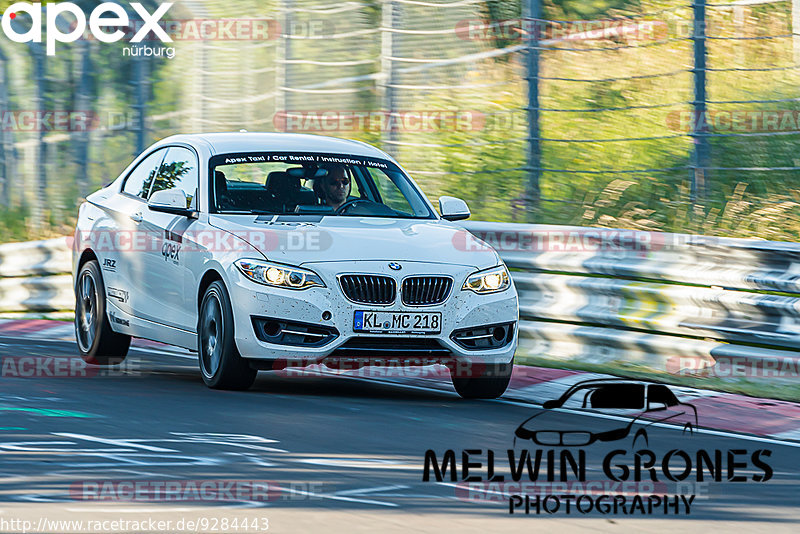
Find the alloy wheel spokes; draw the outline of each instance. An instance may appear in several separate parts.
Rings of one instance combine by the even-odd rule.
[[[203,312],[201,347],[203,351],[202,357],[204,370],[208,376],[213,376],[216,372],[220,364],[222,349],[220,345],[222,341],[223,332],[221,308],[219,302],[216,298],[210,298]]]
[[[81,279],[79,301],[79,334],[85,350],[89,350],[94,340],[95,335],[96,301],[97,300],[94,281],[89,273],[85,272]]]

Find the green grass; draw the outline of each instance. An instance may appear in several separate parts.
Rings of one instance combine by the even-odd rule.
[[[743,378],[731,378],[679,376],[656,370],[634,363],[623,361],[617,361],[604,364],[594,364],[571,360],[554,360],[538,357],[522,356],[518,355],[514,361],[518,364],[549,368],[566,369],[606,374],[627,378],[638,379],[671,384],[681,386],[739,394],[760,398],[776,399],[794,402],[800,402],[800,383],[777,383],[773,380],[756,381]]]

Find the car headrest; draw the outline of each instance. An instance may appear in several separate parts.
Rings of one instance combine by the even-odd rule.
[[[215,192],[220,193],[227,192],[227,181],[224,173],[219,170],[214,170],[214,182]]]
[[[272,171],[268,176],[265,182],[265,185],[267,192],[277,197],[283,197],[290,193],[300,190],[300,177],[294,177],[283,171]]]

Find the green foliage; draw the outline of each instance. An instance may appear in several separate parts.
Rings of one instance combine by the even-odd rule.
[[[599,18],[608,17],[611,12],[618,11],[622,11],[634,13],[640,12],[639,6],[640,2],[633,0],[548,0],[550,10],[563,14],[563,17],[549,17],[556,20],[565,18],[570,20],[575,19],[589,20]]]

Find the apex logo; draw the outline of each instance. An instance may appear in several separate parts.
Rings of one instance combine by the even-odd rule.
[[[55,55],[56,42],[67,43],[74,42],[85,32],[87,24],[87,16],[81,8],[72,2],[46,3],[46,55]],[[19,43],[42,42],[42,4],[32,4],[25,1],[10,5],[3,15],[1,25],[4,33],[11,40]],[[126,28],[130,21],[127,10],[117,3],[105,2],[94,8],[88,19],[89,30],[98,41],[109,43],[118,42],[124,35],[123,30],[109,31],[105,28]],[[165,3],[160,5],[152,15],[139,3],[134,2],[129,5],[142,19],[143,25],[129,42],[138,43],[151,31],[163,42],[172,42],[172,40],[158,23],[173,4]],[[20,13],[27,13],[33,21],[30,29],[21,34],[14,26],[13,22]],[[67,21],[67,13],[73,16],[75,21]],[[64,32],[65,27],[70,31]]]

